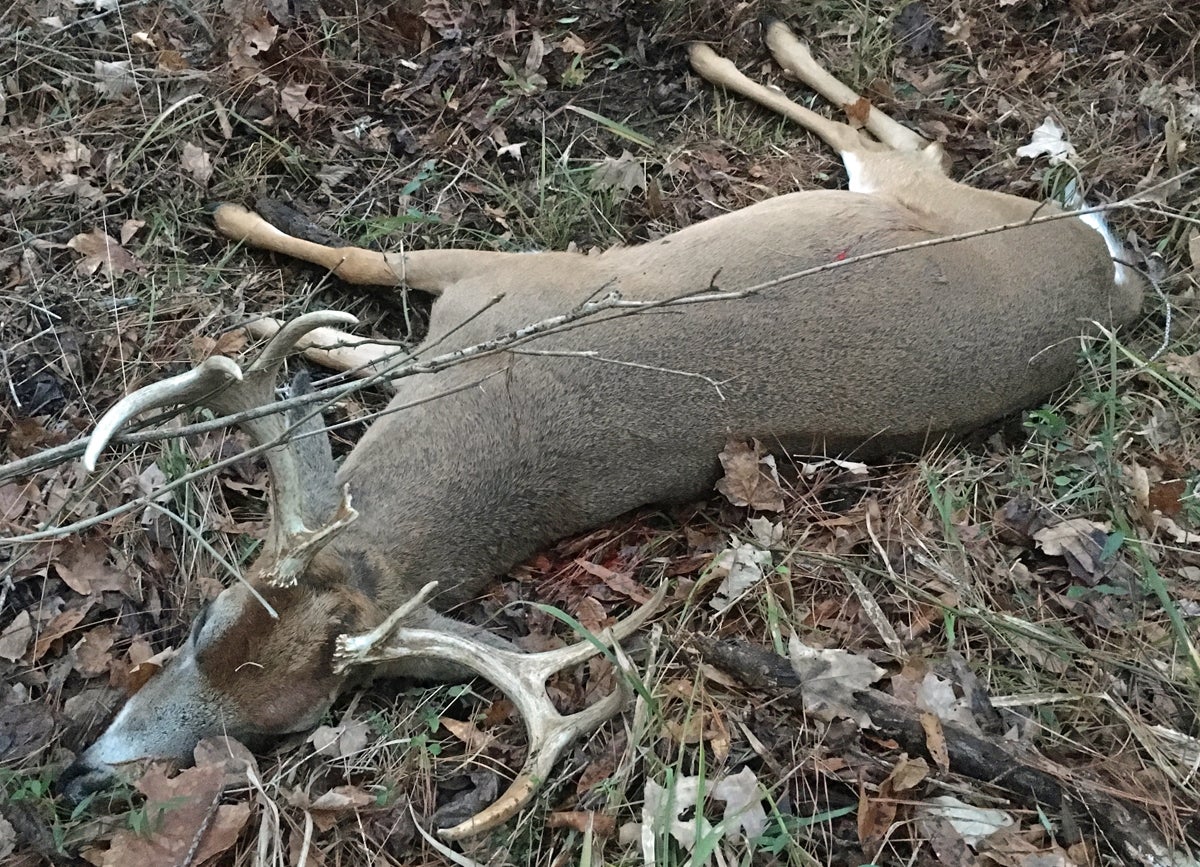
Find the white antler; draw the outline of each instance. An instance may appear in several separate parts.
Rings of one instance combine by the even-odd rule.
[[[447,839],[459,839],[490,830],[512,817],[531,799],[551,771],[561,751],[581,735],[591,731],[620,710],[627,698],[628,688],[624,678],[619,678],[616,691],[576,714],[560,715],[546,692],[546,680],[556,672],[582,662],[637,630],[657,609],[665,597],[667,585],[663,584],[651,599],[629,616],[606,630],[596,640],[586,640],[564,648],[537,653],[524,653],[484,644],[461,634],[404,626],[402,622],[418,609],[437,585],[432,581],[375,629],[361,635],[338,637],[334,658],[335,671],[341,672],[350,666],[391,660],[429,658],[456,663],[477,672],[512,700],[525,722],[529,749],[523,767],[504,794],[483,811],[461,823],[438,832]]]
[[[305,314],[286,324],[268,343],[259,356],[245,371],[227,357],[211,357],[192,370],[139,389],[117,403],[100,419],[86,447],[83,462],[88,472],[94,471],[99,454],[122,426],[145,411],[176,405],[205,406],[219,416],[241,413],[273,403],[276,377],[283,361],[305,335],[319,327],[352,325],[358,321],[353,315],[335,311],[322,311]],[[284,441],[292,422],[278,412],[237,421],[257,446],[278,443],[266,452],[271,478],[272,520],[267,542],[269,581],[278,586],[293,586],[312,557],[329,539],[358,516],[344,488],[335,515],[315,531],[306,526],[305,481],[294,450]]]

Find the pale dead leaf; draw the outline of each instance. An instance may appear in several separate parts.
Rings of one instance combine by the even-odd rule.
[[[213,173],[213,166],[211,156],[201,147],[191,142],[185,142],[182,147],[181,158],[182,167],[196,180],[203,186],[207,184]]]
[[[24,655],[33,639],[33,629],[32,618],[27,610],[21,610],[0,635],[0,657],[14,663]]]
[[[586,53],[587,49],[586,43],[580,38],[573,33],[569,33],[559,42],[559,47],[562,52],[569,54],[575,54],[580,55]]]
[[[1075,149],[1064,137],[1065,131],[1054,122],[1051,117],[1047,117],[1043,123],[1032,132],[1030,143],[1017,148],[1016,153],[1017,157],[1036,158],[1042,155],[1048,156],[1051,165],[1066,163],[1073,164],[1077,157]]]
[[[136,87],[136,82],[131,61],[127,60],[117,61],[111,61],[94,60],[95,88],[105,99],[114,100],[119,99],[134,91]]]
[[[1112,563],[1101,563],[1100,557],[1108,540],[1108,526],[1083,518],[1070,518],[1041,529],[1033,533],[1033,538],[1047,555],[1065,557],[1071,575],[1094,586],[1109,570]]]
[[[953,682],[928,671],[917,688],[917,705],[920,709],[932,712],[942,721],[957,723],[977,733],[981,733],[970,707],[969,698],[956,696]]]
[[[349,757],[362,751],[366,746],[369,739],[369,725],[363,720],[345,720],[337,726],[319,726],[307,739],[317,753],[334,757]]]
[[[1167,370],[1174,375],[1182,377],[1195,387],[1200,387],[1200,352],[1185,356],[1169,353],[1164,356],[1164,362]]]
[[[126,219],[122,224],[120,231],[121,245],[129,244],[128,243],[140,229],[146,225],[145,221],[133,219]]]
[[[307,807],[313,811],[322,811],[328,813],[344,813],[370,805],[376,801],[376,796],[353,785],[338,785],[338,787],[331,789]]]
[[[783,538],[783,522],[773,522],[763,517],[750,518],[749,523],[754,542],[761,548],[768,549],[781,543]]]
[[[725,496],[734,506],[747,506],[758,510],[780,512],[784,507],[783,499],[774,457],[766,453],[757,439],[750,442],[730,440],[719,456],[725,474],[716,484],[716,490]]]
[[[853,692],[867,689],[884,675],[885,671],[864,657],[839,649],[816,649],[803,644],[794,633],[789,640],[789,659],[794,670],[801,680],[801,694],[805,712],[827,722],[839,717],[851,718],[862,728],[872,727],[868,713],[854,706]]]
[[[1200,232],[1193,231],[1189,239],[1188,244],[1189,259],[1192,266],[1193,274],[1200,276]]]
[[[76,267],[77,272],[90,276],[101,270],[109,278],[121,275],[128,271],[141,274],[146,270],[144,264],[112,238],[99,229],[94,229],[90,232],[78,234],[68,241],[68,247],[80,253],[82,257]]]
[[[748,841],[759,836],[766,830],[767,816],[762,804],[762,794],[759,782],[753,771],[748,767],[743,767],[740,771],[717,782],[711,789],[712,797],[725,802],[723,821],[727,831],[735,840],[739,835]]]
[[[981,840],[1014,823],[1013,817],[1001,811],[975,807],[950,796],[940,796],[930,799],[917,807],[917,814],[922,816],[947,820],[966,842],[976,846]]]
[[[647,180],[643,161],[634,157],[629,151],[623,150],[619,158],[607,157],[595,164],[590,183],[591,188],[597,190],[617,190],[624,193],[631,193],[637,189],[646,190]]]
[[[298,82],[293,82],[280,90],[280,102],[285,111],[293,120],[299,122],[301,111],[308,111],[318,107],[316,103],[309,100],[307,94],[311,85]]]
[[[10,857],[15,849],[16,841],[16,832],[12,825],[0,814],[0,861],[4,861]]]
[[[762,807],[759,782],[753,772],[746,766],[736,773],[713,781],[696,776],[675,777],[669,789],[650,779],[646,780],[640,834],[644,861],[648,864],[659,863],[662,853],[656,851],[657,841],[665,831],[681,846],[691,853],[700,838],[710,843],[724,835],[754,837],[760,835],[766,826],[766,814]],[[697,807],[701,791],[725,803],[723,820],[720,826],[713,826]],[[680,815],[694,811],[694,816],[684,819]]]
[[[710,575],[723,578],[709,605],[721,614],[729,609],[751,589],[762,580],[767,571],[773,568],[773,558],[770,552],[750,543],[741,543],[733,536],[732,544],[715,557],[710,568]]]

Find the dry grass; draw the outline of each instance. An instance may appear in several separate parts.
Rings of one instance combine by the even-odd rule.
[[[4,195],[0,304],[3,461],[73,439],[120,393],[181,367],[249,314],[335,307],[360,314],[372,334],[410,338],[423,327],[420,299],[363,298],[326,276],[229,247],[208,228],[206,202],[284,196],[347,239],[382,246],[599,247],[646,238],[780,192],[840,183],[839,164],[799,131],[705,88],[685,72],[682,42],[706,38],[750,71],[779,79],[758,42],[759,3],[624,2],[556,8],[380,3],[369,23],[335,0],[280,24],[263,53],[245,56],[247,27],[227,14],[252,3],[120,3],[106,13],[53,0],[18,0],[0,16],[0,195]],[[960,656],[996,709],[993,733],[1141,806],[1180,850],[1197,845],[1195,624],[1200,545],[1175,539],[1153,512],[1169,515],[1183,531],[1200,532],[1200,381],[1172,359],[1200,352],[1196,280],[1185,251],[1200,217],[1200,187],[1190,178],[1113,220],[1144,254],[1153,252],[1175,315],[1169,356],[1147,364],[1163,338],[1163,306],[1151,298],[1132,333],[1082,346],[1079,381],[1039,410],[968,443],[858,474],[785,468],[789,489],[770,576],[725,613],[713,610],[709,560],[733,535],[749,537],[748,513],[715,500],[666,513],[648,511],[547,552],[501,581],[465,615],[536,642],[571,640],[568,628],[518,601],[544,601],[572,612],[598,581],[577,560],[674,584],[672,603],[634,649],[652,698],[570,751],[535,805],[502,831],[463,850],[481,863],[641,863],[639,843],[552,824],[554,812],[591,810],[619,827],[642,819],[646,784],[753,769],[768,796],[768,829],[754,847],[725,841],[724,863],[875,864],[953,860],[916,807],[937,794],[1007,811],[1016,828],[991,855],[998,863],[1120,863],[1124,858],[1084,804],[1061,809],[1016,802],[999,787],[938,770],[900,796],[883,790],[902,757],[895,743],[804,717],[779,694],[754,690],[699,655],[690,636],[740,637],[782,654],[793,629],[810,645],[847,648],[887,666],[897,689],[931,671],[950,678]],[[929,2],[925,9],[952,32],[927,56],[897,40],[894,4],[834,0],[788,9],[787,18],[840,77],[948,148],[960,179],[1029,197],[1060,193],[1072,176],[1012,155],[1048,114],[1070,131],[1089,200],[1116,200],[1194,167],[1200,128],[1196,42],[1200,19],[1183,4],[1078,0],[1058,9],[1039,3]],[[44,649],[1,661],[0,810],[20,834],[15,863],[68,862],[75,852],[99,860],[117,829],[155,825],[131,791],[73,813],[52,801],[44,786],[117,702],[132,663],[183,638],[192,613],[226,578],[218,559],[244,564],[261,529],[263,472],[251,463],[187,486],[170,507],[194,533],[165,520],[118,520],[64,541],[4,546],[0,635],[26,610],[43,633],[63,611],[84,611],[76,625]],[[521,726],[485,686],[419,689],[392,684],[342,699],[329,722],[360,725],[366,745],[333,759],[300,740],[258,756],[258,782],[228,789],[225,802],[251,804],[249,826],[222,863],[311,863],[444,863],[412,823],[459,807],[522,761]],[[98,482],[70,462],[0,486],[5,535],[94,515],[162,476],[172,480],[238,448],[237,437],[212,436],[126,450]],[[1090,570],[1048,552],[1012,514],[1016,502],[1035,515],[1098,521],[1110,529],[1106,562]],[[143,266],[111,278],[80,273],[71,238],[98,230],[121,240]],[[651,191],[622,196],[590,188],[595,163],[626,148],[645,164]],[[576,708],[613,682],[598,663],[554,682],[555,700]],[[523,68],[533,27],[545,40],[544,87],[525,95],[495,59]],[[64,580],[84,549],[124,581],[81,595]],[[373,803],[312,817],[305,804],[340,785],[371,794]],[[469,750],[442,720],[472,720],[493,737],[485,750]],[[366,392],[333,410],[331,423],[360,418],[381,398]],[[568,109],[580,105],[650,139],[649,147]],[[872,803],[897,807],[884,836],[871,834]],[[554,48],[570,31],[589,46],[581,61]],[[659,858],[683,865],[687,854],[664,838]],[[351,424],[335,436],[343,453],[363,429]],[[115,61],[137,70],[131,90],[118,96],[123,74]],[[99,663],[80,649],[82,639],[105,644]],[[460,29],[458,41],[441,41],[430,26]],[[903,654],[897,659],[880,624],[893,630]],[[497,150],[521,142],[520,158]]]

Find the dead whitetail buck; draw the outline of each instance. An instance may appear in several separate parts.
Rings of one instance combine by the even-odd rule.
[[[1079,337],[1094,326],[1127,323],[1139,309],[1142,282],[1109,254],[1116,246],[1099,219],[1059,218],[987,234],[979,231],[1058,213],[1055,207],[962,185],[945,177],[941,150],[872,108],[862,132],[814,113],[743,76],[731,63],[698,44],[690,57],[699,75],[791,118],[841,153],[851,191],[813,191],[781,196],[638,246],[597,255],[430,250],[395,254],[323,246],[288,236],[239,206],[224,205],[214,215],[220,231],[233,239],[323,265],[351,283],[409,287],[438,296],[420,358],[481,344],[609,297],[622,299],[579,327],[544,330],[451,367],[396,380],[393,407],[412,405],[375,421],[336,473],[317,421],[298,424],[289,442],[269,449],[273,525],[246,583],[234,583],[204,610],[175,660],[139,692],[67,773],[76,796],[110,778],[114,765],[145,756],[186,757],[199,737],[224,733],[253,738],[313,727],[347,680],[347,667],[372,662],[388,673],[440,677],[476,671],[511,696],[529,728],[529,759],[510,790],[482,814],[446,832],[452,838],[495,827],[527,802],[566,742],[618,711],[620,692],[575,716],[559,716],[543,689],[546,676],[595,652],[591,644],[526,656],[475,627],[435,614],[423,591],[437,581],[438,608],[468,599],[490,579],[554,540],[592,528],[642,504],[702,497],[716,479],[716,456],[730,435],[759,438],[794,453],[853,452],[860,456],[918,448],[944,434],[964,432],[1038,401],[1072,377]],[[336,366],[379,370],[392,351],[332,330],[351,316],[317,312],[283,327],[248,371],[221,357],[126,397],[102,418],[86,452],[88,468],[121,425],[153,407],[196,404],[225,415],[271,403],[277,369],[286,354],[301,346]],[[785,26],[772,24],[766,39],[780,65],[839,107],[859,98],[819,67]],[[275,414],[241,423],[260,446],[284,440],[295,419]],[[610,641],[628,634],[649,615],[653,602],[613,629]]]

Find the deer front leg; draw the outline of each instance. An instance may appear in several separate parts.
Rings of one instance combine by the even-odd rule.
[[[396,287],[403,286],[438,296],[451,285],[466,278],[488,274],[515,254],[494,252],[447,249],[424,250],[401,253],[385,253],[354,246],[329,246],[309,241],[284,233],[255,212],[236,204],[222,203],[213,209],[213,218],[217,229],[228,238],[325,267],[341,279],[351,284]]]
[[[332,327],[317,327],[297,341],[296,346],[308,360],[327,369],[340,372],[348,372],[359,378],[370,378],[381,374],[399,358],[408,354],[400,345],[375,342]],[[282,323],[271,317],[261,317],[246,323],[244,329],[257,339],[271,339],[282,328]]]

